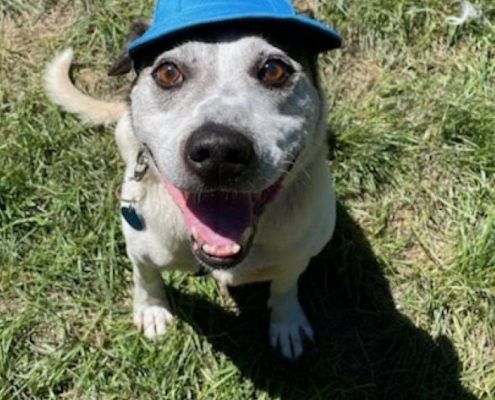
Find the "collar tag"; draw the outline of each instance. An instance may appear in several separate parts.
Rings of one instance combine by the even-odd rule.
[[[146,156],[144,150],[140,150],[137,156],[136,164],[133,176],[125,180],[124,183],[119,185],[115,192],[115,197],[122,203],[127,203],[127,205],[121,205],[120,212],[125,221],[136,231],[143,231],[145,228],[145,222],[143,217],[139,215],[134,206],[138,202],[143,199],[143,187],[140,183],[147,173],[149,164]],[[121,195],[124,191],[125,198]]]
[[[122,206],[120,210],[122,216],[125,220],[134,230],[138,231],[142,231],[145,229],[145,225],[144,220],[136,211],[132,204],[127,205],[129,206]]]

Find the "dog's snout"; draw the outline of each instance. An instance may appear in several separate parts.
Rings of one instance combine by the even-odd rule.
[[[243,134],[231,128],[214,124],[207,124],[194,132],[187,141],[185,147],[185,157],[186,163],[190,170],[202,179],[206,184],[213,185],[217,185],[228,184],[245,173],[251,166],[254,162],[255,154],[253,142]]]

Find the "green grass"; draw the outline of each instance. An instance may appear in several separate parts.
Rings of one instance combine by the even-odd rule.
[[[478,1],[485,18],[455,28],[444,23],[445,16],[458,14],[458,4],[437,0],[319,1],[317,14],[337,28],[346,39],[346,48],[322,57],[322,69],[331,109],[329,128],[333,134],[330,162],[340,200],[338,230],[330,246],[316,259],[301,281],[301,298],[317,333],[317,342],[295,366],[282,362],[266,344],[267,321],[265,284],[233,290],[234,303],[221,295],[214,281],[177,274],[165,275],[171,301],[180,320],[159,343],[150,343],[137,333],[131,323],[131,275],[112,192],[121,177],[122,167],[110,129],[89,128],[49,103],[40,85],[43,66],[57,52],[70,45],[76,49],[76,77],[81,87],[100,96],[111,96],[127,81],[106,79],[105,70],[119,50],[129,22],[136,15],[150,15],[151,2],[105,0],[24,2],[5,0],[0,9],[0,399],[97,398],[116,399],[495,399],[495,52],[495,7],[490,0]]]

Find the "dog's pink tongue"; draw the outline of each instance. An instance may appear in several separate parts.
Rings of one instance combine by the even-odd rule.
[[[189,233],[193,235],[198,245],[202,246],[203,250],[213,256],[223,258],[236,255],[240,250],[242,234],[251,226],[253,215],[253,206],[250,196],[246,194],[214,192],[215,193],[192,194],[187,197],[178,189],[166,182],[167,188],[172,197],[181,210]]]
[[[220,247],[228,247],[239,243],[242,235],[251,222],[252,218],[252,204],[248,195],[238,194],[210,193],[199,196],[191,195],[186,202],[187,210],[185,216],[187,225],[197,229],[198,237],[206,242],[208,245]]]

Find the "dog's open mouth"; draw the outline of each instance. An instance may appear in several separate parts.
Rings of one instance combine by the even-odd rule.
[[[182,212],[187,229],[191,239],[193,253],[201,264],[207,267],[215,269],[227,269],[235,266],[241,262],[248,253],[253,240],[257,222],[264,209],[276,196],[282,185],[282,177],[274,184],[261,192],[255,193],[245,193],[218,191],[202,193],[186,192],[178,189],[165,179],[165,185],[173,200]]]

